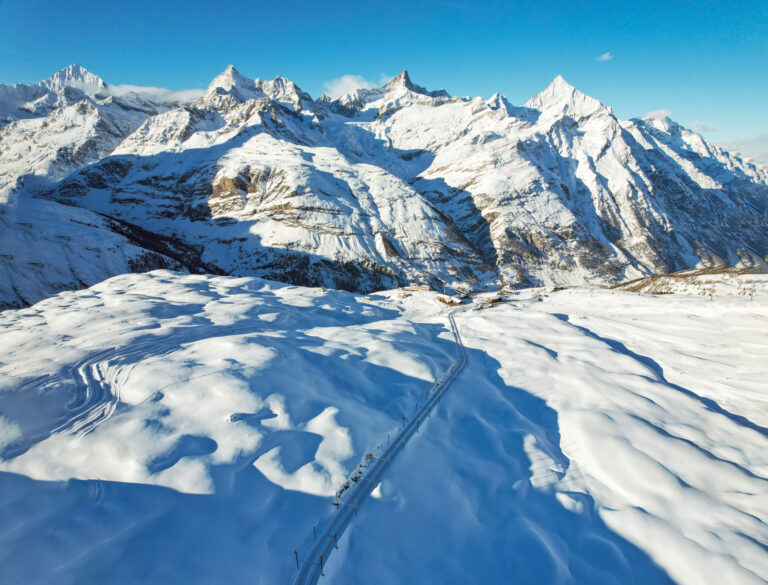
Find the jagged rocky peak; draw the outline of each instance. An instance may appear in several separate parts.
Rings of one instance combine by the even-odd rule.
[[[106,83],[98,76],[90,72],[83,67],[77,64],[73,64],[53,74],[50,78],[39,83],[39,86],[49,91],[56,92],[60,91],[67,87],[79,89],[89,94],[94,94],[102,90],[106,87]]]
[[[93,98],[107,87],[105,82],[99,77],[89,72],[79,65],[73,64],[57,72],[47,79],[34,84],[15,84],[11,86],[0,84],[0,128],[10,121],[46,115],[57,108],[73,104],[85,98]]]
[[[410,76],[407,70],[403,70],[401,73],[396,76],[385,85],[384,88],[390,90],[395,89],[400,87],[404,87],[409,89],[414,90],[414,86],[410,78]]]
[[[206,103],[210,103],[217,100],[222,96],[231,96],[237,102],[242,102],[251,99],[257,99],[265,96],[256,85],[256,80],[248,78],[242,75],[233,65],[229,65],[225,70],[214,78],[209,85],[205,93],[201,99]]]
[[[600,110],[607,109],[600,101],[581,92],[566,81],[562,76],[558,74],[547,88],[534,96],[526,102],[525,107],[535,109],[543,112],[548,111],[567,114],[573,117],[585,117],[591,115]]]
[[[244,77],[231,63],[224,71],[213,79],[208,87],[208,91],[219,89],[226,91],[230,91],[233,89],[240,88],[244,89],[254,85],[254,80]]]
[[[220,100],[221,96],[230,96],[238,103],[253,99],[271,98],[276,101],[289,105],[295,109],[302,109],[304,101],[311,101],[310,95],[303,91],[292,81],[282,76],[277,76],[273,81],[263,81],[257,78],[251,79],[241,74],[233,65],[229,65],[223,72],[213,79],[201,100],[208,105]]]
[[[428,91],[423,87],[413,83],[407,70],[404,70],[395,77],[382,88],[388,92],[395,91],[403,88],[412,92],[433,97],[449,97],[449,94],[443,89],[432,91]]]
[[[493,110],[499,110],[511,115],[516,109],[509,101],[505,96],[497,92],[496,92],[485,102],[488,107]]]
[[[334,97],[324,94],[319,98],[318,102],[329,104],[331,109],[341,114],[348,116],[354,115],[359,110],[365,109],[371,105],[375,107],[384,107],[384,111],[392,111],[387,104],[394,104],[403,105],[422,101],[424,97],[433,98],[450,98],[449,94],[443,89],[435,91],[429,91],[423,87],[413,83],[407,70],[403,71],[381,87],[368,89],[360,88],[342,96]]]
[[[305,92],[293,81],[283,76],[277,75],[273,81],[261,81],[257,79],[256,82],[264,94],[277,101],[290,103],[296,109],[300,109],[304,106],[304,102],[312,102],[311,96]]]

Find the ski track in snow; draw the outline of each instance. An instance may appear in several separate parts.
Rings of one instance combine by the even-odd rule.
[[[66,381],[67,376],[71,377],[75,384],[74,396],[68,406],[69,410],[62,423],[51,428],[46,436],[55,433],[69,433],[79,436],[88,434],[114,414],[120,402],[120,376],[126,372],[116,364],[122,362],[129,364],[128,368],[148,357],[161,357],[177,350],[182,344],[197,341],[205,336],[205,327],[198,330],[176,332],[170,335],[151,340],[135,342],[128,346],[106,349],[87,356],[67,369],[67,374],[60,373],[35,378],[20,385],[18,392],[26,392],[53,387]],[[18,456],[44,437],[35,437],[33,441],[16,443],[1,454],[5,459]],[[253,332],[259,328],[253,324],[232,325],[227,332],[218,333],[219,337]]]

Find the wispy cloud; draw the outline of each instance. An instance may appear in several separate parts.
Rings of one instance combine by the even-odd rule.
[[[742,138],[738,138],[718,143],[722,147],[731,152],[736,153],[748,160],[762,165],[768,168],[768,134],[760,134]]]
[[[378,83],[380,87],[385,85],[394,79],[395,75],[388,75],[390,74],[381,73],[379,79]]]
[[[165,102],[188,103],[195,100],[203,94],[205,90],[199,89],[195,89],[175,91],[164,88],[123,84],[124,85],[109,85],[100,93],[106,93],[113,96],[118,97],[124,96],[131,93],[135,93],[144,99],[157,102]]]
[[[662,120],[671,116],[671,111],[666,109],[657,110],[651,111],[645,114],[644,119],[655,119]]]
[[[376,87],[374,83],[370,82],[360,75],[348,74],[335,79],[325,82],[324,85],[326,93],[333,97],[339,97],[353,92],[358,89],[368,89]]]
[[[332,97],[339,97],[353,92],[358,89],[370,89],[383,86],[390,82],[395,76],[381,73],[377,82],[370,81],[359,75],[349,74],[325,82],[324,85],[325,92]]]
[[[718,130],[717,126],[710,124],[698,121],[694,121],[692,124],[692,128],[698,132],[713,132]]]
[[[607,52],[602,54],[595,58],[596,61],[600,62],[604,62],[609,61],[613,59],[613,55],[609,52]]]

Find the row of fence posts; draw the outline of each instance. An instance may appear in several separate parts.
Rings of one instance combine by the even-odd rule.
[[[319,560],[319,564],[321,571],[321,576],[324,576],[324,560],[323,555],[320,555]],[[294,549],[295,558],[297,567],[297,571],[300,570],[300,563],[298,551]],[[339,549],[338,541],[336,532],[333,536],[334,541],[334,545],[335,549]],[[317,537],[316,524],[313,528],[314,540],[317,541]],[[357,511],[357,504],[356,506],[356,513]]]
[[[436,390],[439,385],[439,381],[430,389],[426,390],[425,400],[428,400],[431,393]],[[299,554],[297,550],[294,550],[297,571],[300,570],[301,563],[299,559]],[[319,564],[321,572],[321,576],[324,576],[324,562],[323,555],[319,556]],[[333,534],[335,550],[339,548],[338,543],[337,534]],[[339,496],[334,504],[338,507],[342,505],[347,506],[349,505],[341,502]],[[313,531],[314,541],[317,541],[317,526],[313,525]],[[404,429],[406,425],[406,415],[403,411],[402,418],[402,425]],[[358,501],[356,500],[354,505],[355,509],[355,516],[358,516]],[[387,459],[387,467],[391,468],[391,454]],[[416,433],[418,433],[421,422],[420,416],[417,423]],[[387,433],[386,444],[389,445],[390,441],[390,433]],[[366,478],[360,478],[369,482],[373,486],[374,482]],[[381,444],[377,447],[370,451],[371,455],[376,449],[381,448]],[[415,407],[415,412],[418,412],[418,400]],[[431,408],[427,414],[431,419]],[[405,441],[403,441],[403,446],[405,445]]]

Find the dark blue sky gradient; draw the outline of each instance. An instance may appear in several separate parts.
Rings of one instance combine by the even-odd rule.
[[[698,121],[719,127],[705,134],[717,140],[768,132],[768,2],[667,2],[471,2],[467,1],[291,2],[103,1],[0,0],[0,83],[37,82],[70,63],[78,63],[115,85],[122,83],[183,89],[203,87],[231,62],[246,76],[268,78],[283,74],[317,97],[327,81],[345,74],[358,74],[372,81],[408,68],[414,81],[431,89],[443,87],[451,94],[489,96],[497,90],[519,105],[560,74],[581,90],[612,106],[622,119],[642,115],[650,110],[669,109],[675,119],[689,126]],[[614,59],[600,63],[595,57],[610,51]]]

